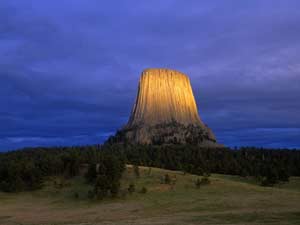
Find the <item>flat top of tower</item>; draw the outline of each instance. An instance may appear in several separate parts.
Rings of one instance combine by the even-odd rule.
[[[184,76],[188,78],[189,77],[185,74],[176,70],[165,68],[148,68],[144,70],[143,69],[142,75],[153,74],[169,74],[180,75]]]

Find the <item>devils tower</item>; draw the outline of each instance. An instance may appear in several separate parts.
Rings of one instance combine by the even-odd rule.
[[[216,138],[212,132],[202,121],[199,116],[196,103],[188,76],[178,71],[167,69],[147,69],[142,72],[139,84],[137,97],[130,117],[128,123],[112,137],[107,142],[114,143],[151,144],[183,144],[187,143],[208,146],[216,146]]]

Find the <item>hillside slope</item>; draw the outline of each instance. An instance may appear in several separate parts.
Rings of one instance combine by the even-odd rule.
[[[136,178],[131,166],[128,166],[122,180],[122,188],[124,193],[130,183],[134,183],[136,191],[132,194],[118,199],[107,199],[103,201],[90,201],[87,197],[87,192],[91,187],[85,184],[83,178],[79,177],[65,181],[59,178],[51,178],[42,190],[29,193],[10,194],[0,193],[0,224],[6,225],[19,224],[27,225],[46,224],[52,225],[71,224],[75,225],[108,224],[122,224],[126,225],[133,224],[201,224],[206,225],[211,224],[234,224],[253,225],[270,224],[277,225],[300,224],[300,178],[292,178],[290,183],[273,188],[269,188],[257,186],[252,180],[235,176],[217,175],[211,175],[211,184],[203,185],[198,190],[195,186],[196,176],[187,174],[185,175],[181,172],[164,170],[155,168],[140,167],[140,178]],[[167,173],[172,180],[177,182],[173,185],[165,184],[161,181]],[[145,186],[148,191],[144,194],[138,192]],[[58,188],[57,183],[64,184]],[[74,197],[77,192],[78,196]]]

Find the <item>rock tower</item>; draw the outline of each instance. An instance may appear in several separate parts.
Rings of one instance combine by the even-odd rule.
[[[196,103],[191,86],[189,78],[184,74],[175,70],[165,69],[145,69],[142,73],[139,83],[138,92],[132,112],[128,122],[122,129],[117,132],[115,136],[109,138],[108,143],[115,143],[150,144],[183,144],[187,143],[208,146],[216,146],[216,139],[213,133],[202,121],[199,116]]]

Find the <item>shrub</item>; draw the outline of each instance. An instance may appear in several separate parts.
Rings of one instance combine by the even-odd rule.
[[[201,181],[198,177],[195,183],[196,188],[199,189],[201,185]]]
[[[152,168],[150,166],[148,169],[148,176],[151,176],[152,174]]]
[[[137,165],[133,165],[134,175],[135,173],[136,178],[139,178],[140,176],[139,166]]]
[[[170,184],[171,183],[171,179],[169,174],[166,174],[164,178],[164,183],[166,184]]]
[[[97,167],[96,169],[97,165],[94,163],[90,163],[88,167],[88,169],[85,175],[86,180],[88,183],[92,183],[96,180],[97,174]]]
[[[79,196],[78,192],[75,192],[74,194],[74,198],[77,199],[79,198]]]
[[[128,188],[128,191],[131,195],[134,191],[135,193],[135,184],[133,183],[131,183]]]
[[[95,195],[94,192],[95,191],[89,190],[87,194],[87,196],[89,199],[93,199]]]
[[[147,189],[146,187],[142,187],[142,190],[141,188],[140,193],[145,194],[146,194],[148,190]]]
[[[204,185],[210,184],[210,180],[208,175],[204,175],[201,179],[201,184]]]
[[[274,177],[270,177],[266,176],[268,177],[262,177],[261,180],[261,186],[272,187],[277,183],[278,183],[278,179],[277,181]]]

